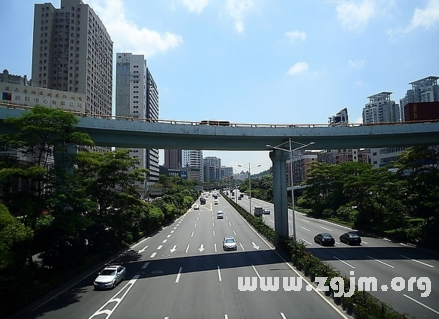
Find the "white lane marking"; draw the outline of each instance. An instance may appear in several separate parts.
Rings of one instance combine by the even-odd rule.
[[[217,266],[218,272],[219,281],[222,281],[221,275],[220,268],[221,267]]]
[[[170,233],[172,233],[170,234],[174,233],[174,231],[173,229]]]
[[[162,248],[163,246],[164,245],[159,245],[157,248],[158,250]]]
[[[202,243],[200,247],[198,250],[201,252],[205,250],[204,246]]]
[[[232,226],[230,221],[229,220],[229,225]]]
[[[132,248],[133,248],[139,245],[151,237],[148,237],[131,246],[129,247]]]
[[[349,227],[344,226],[328,221],[321,219],[319,219],[320,221],[333,225],[337,227],[339,227],[349,230],[355,230]]]
[[[242,243],[239,243],[241,247],[241,248],[244,252],[245,250],[243,246]]]
[[[157,253],[155,252],[151,254],[150,258],[154,258],[155,257]]]
[[[197,225],[197,223],[195,223],[194,227],[198,226]]]
[[[364,244],[368,244],[368,243],[364,241],[360,242],[363,244],[364,242]]]
[[[177,227],[174,227],[173,230],[177,229]]]
[[[287,319],[287,317],[282,313],[280,313],[280,314],[282,318],[283,319]]]
[[[182,268],[183,267],[180,267],[177,275],[175,283],[178,283],[180,279]]]
[[[309,221],[304,219],[300,219],[303,221],[309,223]]]
[[[310,245],[312,245],[312,243],[302,238],[300,238],[300,239]]]
[[[233,230],[232,230],[235,236],[237,235],[235,231]]]
[[[167,241],[167,239],[165,239],[161,242],[164,243],[168,242]]]
[[[310,230],[302,226],[300,227],[305,230],[310,232]]]
[[[391,241],[391,240],[387,238],[383,238],[383,240],[387,241]]]
[[[378,262],[387,266],[391,268],[393,268],[395,267],[391,265],[381,261],[372,257],[368,256],[367,257]]]
[[[145,262],[141,268],[142,269],[146,269],[149,264],[149,262]]]
[[[185,253],[187,253],[189,249],[189,247],[190,245],[188,243]]]
[[[190,237],[193,237],[194,233],[194,231],[192,232]]]
[[[145,246],[145,247],[138,251],[138,253],[143,253],[141,252],[147,251],[145,250],[149,247],[147,246]]]
[[[257,246],[253,241],[252,244],[253,248],[257,249],[258,250],[259,250],[259,246]]]
[[[434,309],[420,302],[409,296],[405,294],[402,295],[409,299],[428,309],[433,312],[437,314],[439,314],[439,311],[437,311]]]
[[[214,227],[214,222],[212,222],[212,226]]]
[[[217,246],[218,245],[214,244],[214,251],[217,252]]]
[[[170,238],[171,237],[170,233],[168,236],[167,234],[167,238]]]
[[[176,251],[176,249],[177,245],[174,245],[173,248],[170,249],[171,254]]]
[[[215,231],[213,231],[213,236],[215,236]]]
[[[321,226],[321,228],[326,229],[324,230],[333,231],[331,229]]]
[[[252,267],[259,279],[261,279],[261,277],[256,269],[254,265],[252,265]]]
[[[435,266],[419,261],[405,256],[403,255],[399,255],[402,257],[413,261],[426,266],[433,268]]]
[[[340,259],[335,256],[332,256],[341,262],[354,269],[355,269],[355,267],[344,261]]]
[[[228,315],[226,313],[224,319],[228,319]]]
[[[137,280],[140,276],[139,275],[135,275],[132,280],[131,280],[119,291],[111,298],[100,308],[93,314],[87,319],[89,319],[103,315],[105,315],[105,318],[109,318],[128,293],[129,291],[134,285]],[[111,309],[105,309],[108,305],[112,305],[110,304],[114,304],[113,308]],[[120,297],[116,297],[122,293],[124,293]]]
[[[197,220],[198,222],[199,218],[198,216],[196,220]]]

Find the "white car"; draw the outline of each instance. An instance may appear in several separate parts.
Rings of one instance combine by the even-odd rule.
[[[199,210],[199,205],[197,204],[195,204],[193,208],[195,210]]]
[[[225,237],[223,241],[223,250],[237,250],[237,244],[236,240],[232,237]]]
[[[218,211],[217,214],[217,219],[223,219],[224,217],[223,211]]]
[[[98,275],[94,282],[94,289],[113,289],[120,282],[125,279],[126,273],[126,268],[120,265],[112,265],[104,268]]]

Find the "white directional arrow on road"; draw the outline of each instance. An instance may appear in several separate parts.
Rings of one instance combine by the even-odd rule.
[[[258,246],[253,242],[252,241],[253,248],[257,249],[258,250],[259,250],[259,246]]]
[[[202,243],[199,249],[197,249],[201,252],[204,251],[204,247]]]
[[[144,248],[138,251],[138,253],[143,253],[145,251],[147,251],[145,250],[149,247],[147,246],[144,247]]]
[[[172,249],[170,249],[171,254],[172,253],[176,251],[176,246],[178,245],[174,245]]]

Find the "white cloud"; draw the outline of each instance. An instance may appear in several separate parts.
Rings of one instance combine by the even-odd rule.
[[[292,31],[290,32],[286,32],[285,35],[288,38],[292,41],[299,40],[305,41],[306,39],[306,34],[304,32],[298,31]]]
[[[349,63],[348,61],[350,67],[354,68],[359,69],[363,67],[365,63],[364,60],[358,61],[360,60],[354,60],[356,61],[350,60],[349,59]]]
[[[293,75],[304,71],[308,69],[309,66],[308,65],[306,62],[298,62],[289,69],[288,73],[289,75]]]
[[[181,36],[168,32],[160,33],[156,31],[145,28],[141,28],[133,22],[126,19],[125,14],[125,9],[122,0],[89,0],[90,5],[103,22],[114,44],[114,52],[130,52],[134,54],[144,54],[145,58],[149,58],[160,52],[164,52],[177,47],[184,42]]]
[[[368,0],[364,0],[362,3],[358,4],[351,2],[346,2],[336,7],[337,14],[343,25],[351,29],[362,30],[368,23],[368,22],[375,12],[375,8],[373,4]]]
[[[231,16],[234,21],[235,25],[235,27],[238,33],[242,33],[244,30],[244,19],[246,14],[254,7],[254,3],[253,0],[227,0],[226,5],[226,9],[227,13]]]
[[[182,0],[183,4],[187,7],[190,12],[194,12],[198,14],[200,14],[208,4],[209,2],[209,0]]]
[[[421,26],[427,29],[436,25],[436,23],[439,23],[439,0],[430,0],[427,5],[425,9],[416,8],[412,19],[410,24],[409,29],[413,29]]]

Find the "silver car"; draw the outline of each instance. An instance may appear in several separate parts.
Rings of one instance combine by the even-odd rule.
[[[237,250],[237,244],[236,240],[232,237],[225,237],[223,241],[223,250]]]
[[[112,265],[104,268],[98,275],[94,282],[94,289],[110,289],[115,288],[116,285],[125,279],[126,273],[126,268],[120,265]]]

